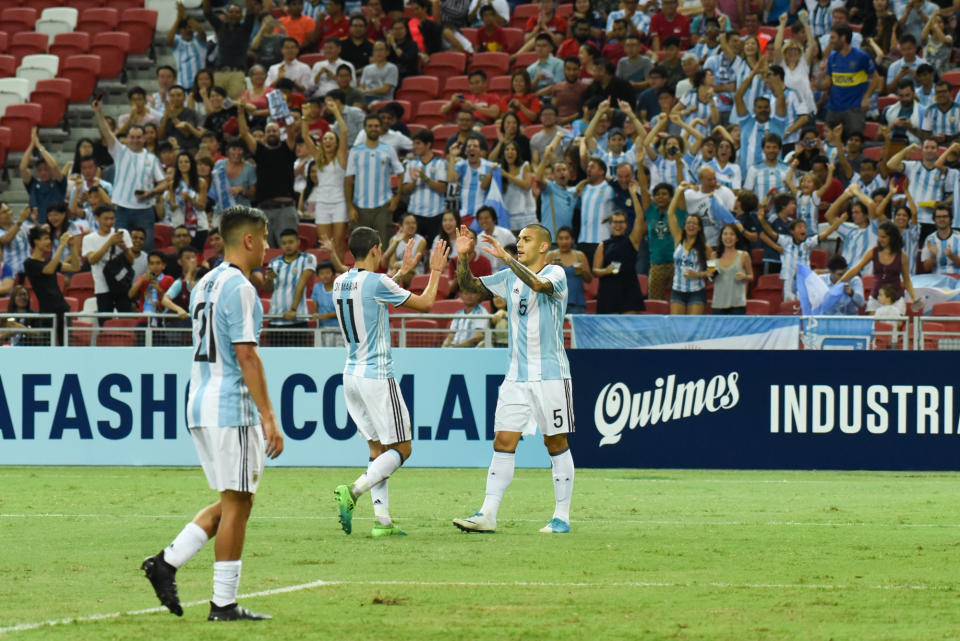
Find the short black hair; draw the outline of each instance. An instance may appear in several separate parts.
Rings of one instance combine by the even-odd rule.
[[[110,204],[102,204],[95,209],[94,214],[95,217],[98,218],[104,213],[109,212],[116,213],[116,209],[114,205]]]
[[[29,245],[32,250],[35,246],[36,242],[45,236],[50,236],[50,233],[45,226],[38,225],[33,227],[29,230],[28,237]]]
[[[226,244],[235,242],[234,236],[242,229],[250,226],[265,227],[268,223],[267,217],[263,211],[259,209],[242,205],[235,205],[225,210],[221,216],[220,227],[220,232]]]
[[[174,149],[173,145],[167,140],[161,140],[157,142],[156,149],[156,154],[158,155],[166,151],[173,151]]]
[[[175,78],[176,78],[177,74],[176,70],[173,66],[167,65],[159,65],[156,70],[156,74],[159,75],[160,70],[168,70],[172,72]]]
[[[498,216],[496,211],[493,207],[487,206],[482,206],[475,211],[475,217],[478,221],[481,212],[489,212],[495,225],[498,223]]]
[[[532,223],[525,226],[525,228],[529,229],[533,229],[537,231],[542,241],[551,244],[553,240],[551,233],[548,228],[543,225],[539,223]]]
[[[412,139],[414,141],[419,141],[429,146],[433,144],[435,139],[434,135],[432,131],[428,129],[422,129],[413,134]]]
[[[384,105],[379,109],[378,113],[383,113],[385,112],[394,115],[397,120],[401,120],[405,113],[405,109],[399,102],[391,101]]]
[[[379,246],[381,242],[379,234],[376,230],[365,226],[359,226],[353,230],[349,237],[348,246],[356,261],[365,259],[372,249]]]
[[[298,48],[299,50],[300,46],[300,42],[295,39],[297,38],[289,37],[285,37],[282,41],[281,46],[286,44],[289,42],[293,42]]]
[[[322,269],[329,269],[334,272],[335,270],[333,263],[329,260],[323,260],[318,262],[317,262],[316,266],[315,271],[318,272]]]
[[[339,89],[335,89],[328,92],[325,96],[325,98],[330,98],[341,103],[345,103],[346,99],[345,92]]]
[[[845,24],[833,24],[830,30],[837,34],[838,37],[841,38],[848,44],[852,42],[852,29],[849,25]]]
[[[661,190],[667,190],[671,198],[674,194],[674,186],[671,184],[666,182],[662,182],[655,185],[651,192],[651,196],[655,194]]]
[[[363,122],[365,127],[367,122],[372,120],[378,122],[376,123],[380,124],[379,116],[376,114],[372,113],[368,113],[365,117]]]
[[[299,237],[298,230],[293,228],[287,228],[280,232],[280,238],[282,238],[290,236]]]
[[[898,38],[899,44],[908,43],[912,44],[915,46],[917,45],[917,41],[914,35],[906,33]]]
[[[228,94],[226,90],[221,86],[217,85],[211,88],[211,93],[216,93],[222,97],[227,98]]]
[[[46,210],[48,213],[52,211],[60,212],[65,214],[68,210],[68,206],[66,202],[60,201],[49,203]]]
[[[840,254],[836,254],[829,259],[827,263],[827,268],[830,272],[842,269],[845,270],[848,268],[848,264],[845,258]]]
[[[479,69],[475,69],[468,74],[468,79],[475,76],[479,76],[486,80],[488,76],[483,70]]]
[[[549,44],[551,48],[555,49],[555,43],[552,38],[552,37],[545,33],[541,33],[535,38],[535,42],[545,42]]]
[[[132,234],[135,233],[140,233],[145,235],[145,229],[139,226],[133,226],[128,229],[128,233]]]
[[[187,245],[179,250],[177,255],[179,259],[183,257],[184,253],[190,252],[199,255],[200,251],[192,245]]]
[[[296,85],[292,79],[285,77],[279,79],[275,82],[274,87],[278,90],[285,90],[294,91],[297,89]]]
[[[146,96],[146,91],[142,87],[138,86],[133,86],[127,93],[128,99],[132,99],[134,96],[139,95]]]
[[[165,263],[166,262],[164,253],[159,250],[155,249],[147,252],[148,259],[152,257],[158,258]]]

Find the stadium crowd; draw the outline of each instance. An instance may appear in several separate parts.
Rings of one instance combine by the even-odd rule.
[[[345,239],[356,224],[376,228],[386,244],[382,270],[396,270],[410,242],[425,261],[405,282],[415,288],[435,239],[453,240],[461,222],[477,232],[471,271],[481,277],[503,267],[482,250],[486,234],[508,248],[523,225],[539,221],[554,234],[553,262],[564,267],[570,284],[568,313],[796,313],[794,278],[799,263],[820,269],[825,281],[848,283],[840,314],[876,309],[882,298],[905,312],[903,292],[918,271],[960,275],[960,141],[960,106],[954,101],[958,0],[680,0],[513,3],[506,0],[329,0],[322,2],[251,0],[216,8],[204,0],[201,17],[182,8],[165,39],[174,62],[156,66],[156,86],[128,88],[129,111],[113,121],[94,103],[100,138],[78,140],[73,161],[61,168],[35,134],[19,168],[31,200],[20,212],[0,206],[0,296],[10,296],[10,310],[24,311],[24,284],[35,296],[38,312],[65,314],[71,277],[90,271],[97,312],[170,312],[170,324],[183,323],[192,284],[223,257],[217,229],[220,212],[235,204],[252,204],[268,214],[272,252],[254,280],[278,326],[337,325],[329,292],[333,278],[353,263]],[[456,326],[445,344],[475,345],[474,320]],[[465,313],[496,311],[502,304],[463,294]],[[457,296],[453,262],[442,293]]]

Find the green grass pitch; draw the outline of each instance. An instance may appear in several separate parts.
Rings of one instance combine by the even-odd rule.
[[[375,540],[369,537],[373,511],[368,497],[361,498],[352,537],[339,531],[332,487],[355,478],[358,469],[267,469],[249,526],[241,587],[243,605],[275,615],[269,623],[206,623],[212,584],[212,544],[177,573],[181,598],[187,606],[182,619],[162,611],[138,567],[143,557],[160,551],[201,506],[213,499],[198,468],[32,468],[0,467],[0,638],[16,640],[53,639],[277,639],[471,639],[612,639],[931,640],[960,638],[960,595],[957,571],[960,554],[960,477],[956,474],[638,470],[577,470],[572,516],[573,534],[555,537],[536,532],[552,516],[553,490],[548,470],[518,470],[503,505],[496,535],[468,535],[453,528],[449,519],[471,513],[482,501],[485,469],[401,469],[390,482],[391,511],[410,536]]]

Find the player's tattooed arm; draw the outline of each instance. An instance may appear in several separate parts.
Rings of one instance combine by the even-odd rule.
[[[546,279],[537,276],[534,272],[504,251],[504,255],[503,259],[509,268],[516,274],[518,278],[536,292],[545,294],[549,296],[554,293],[554,287],[552,282]]]
[[[462,255],[458,257],[456,271],[457,280],[461,291],[470,293],[489,294],[489,292],[480,279],[473,275],[469,268],[469,260]]]

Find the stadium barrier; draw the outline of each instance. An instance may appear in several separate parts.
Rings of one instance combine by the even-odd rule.
[[[570,350],[576,430],[569,443],[580,467],[650,467],[807,469],[954,470],[960,466],[949,441],[960,438],[960,403],[954,386],[943,380],[953,358],[947,351],[809,351],[755,351],[645,350]],[[186,426],[186,399],[192,349],[183,347],[114,349],[92,353],[87,347],[2,349],[0,379],[0,465],[194,465],[198,462]],[[498,389],[507,366],[505,349],[396,349],[396,374],[411,415],[415,444],[409,465],[432,467],[484,467],[489,464]],[[286,438],[286,451],[271,466],[358,466],[366,464],[367,450],[346,412],[341,387],[345,352],[342,348],[274,349],[262,351],[274,408]],[[522,467],[547,467],[550,461],[537,435],[522,442],[516,463]]]

